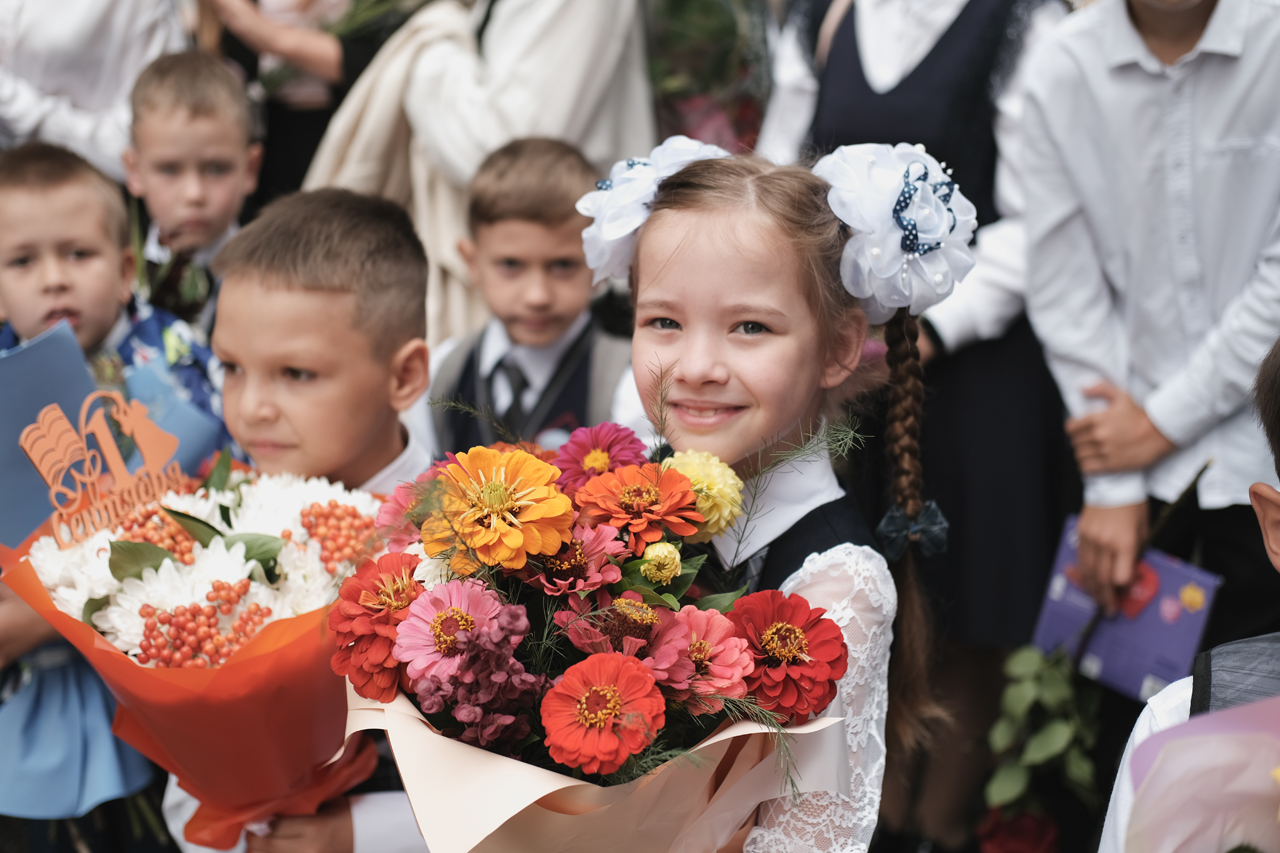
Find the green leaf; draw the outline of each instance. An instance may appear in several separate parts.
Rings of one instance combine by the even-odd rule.
[[[669,603],[650,587],[639,583],[631,583],[625,579],[612,586],[618,593],[629,591],[633,591],[640,594],[643,602],[651,606],[670,607]]]
[[[245,544],[245,560],[256,560],[262,563],[276,558],[284,546],[285,540],[279,537],[258,533],[239,533],[225,536],[224,540],[227,548],[231,548],[236,544]]]
[[[231,507],[224,504],[220,506],[220,516],[224,524],[228,527],[230,527],[232,523],[231,512]]]
[[[663,593],[659,596],[663,602],[674,611],[680,610],[681,606],[678,600],[670,594]]]
[[[1021,763],[1028,766],[1038,765],[1063,753],[1070,743],[1074,732],[1073,726],[1065,720],[1054,720],[1046,725],[1028,739],[1021,758]]]
[[[735,602],[748,592],[745,586],[734,592],[707,595],[693,602],[700,610],[717,610],[723,613],[732,609]]]
[[[1037,683],[1033,680],[1023,680],[1007,685],[1003,693],[1002,700],[1002,708],[1005,714],[1020,722],[1034,703],[1038,694]]]
[[[1073,697],[1074,691],[1069,679],[1061,670],[1054,668],[1047,668],[1039,677],[1039,698],[1041,702],[1047,709],[1054,711],[1066,706]]]
[[[207,547],[213,538],[222,535],[221,531],[203,520],[194,516],[166,507],[161,508],[188,533],[203,546]]]
[[[1040,670],[1044,662],[1044,656],[1036,646],[1024,646],[1013,652],[1006,660],[1004,666],[1004,671],[1007,677],[1013,680],[1020,680],[1030,678]]]
[[[1029,769],[1016,763],[1005,763],[999,767],[988,782],[985,791],[985,797],[988,808],[995,808],[1005,806],[1015,801],[1028,790],[1030,775]]]
[[[228,484],[231,470],[231,454],[229,449],[224,449],[219,456],[209,475],[201,485],[206,489],[222,491],[226,489]]]
[[[98,611],[108,606],[110,600],[109,597],[103,597],[88,600],[85,605],[82,612],[82,621],[92,626],[94,624],[91,620],[92,615]]]
[[[998,755],[1009,749],[1017,738],[1018,727],[1014,720],[1007,717],[1001,717],[992,727],[988,735],[988,740],[992,753]]]
[[[169,551],[152,544],[144,542],[112,541],[109,562],[109,567],[114,577],[119,581],[128,577],[139,578],[144,568],[158,569],[166,558],[177,562],[176,557]]]
[[[1078,785],[1087,788],[1093,788],[1095,777],[1095,769],[1093,761],[1077,746],[1072,746],[1067,752],[1065,758],[1065,770],[1067,777]]]
[[[279,580],[276,558],[286,542],[283,538],[257,533],[242,533],[223,536],[228,551],[236,544],[244,543],[245,547],[245,560],[257,560],[262,570],[260,576],[255,572],[250,574],[254,580],[273,587]]]

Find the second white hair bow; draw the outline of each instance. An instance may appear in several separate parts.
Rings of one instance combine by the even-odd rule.
[[[859,300],[871,324],[884,324],[903,306],[915,316],[945,298],[975,264],[969,244],[977,225],[976,208],[960,191],[942,165],[921,147],[902,143],[897,145],[865,144],[842,147],[818,161],[812,171],[832,185],[827,197],[834,214],[854,232],[844,247],[840,273],[845,288]]]
[[[659,183],[693,161],[730,157],[730,153],[716,146],[702,143],[684,136],[672,136],[654,149],[648,158],[635,158],[615,163],[608,178],[597,182],[597,190],[584,195],[575,206],[583,216],[594,218],[592,224],[582,232],[587,263],[594,273],[593,284],[610,277],[625,279],[631,267],[638,229],[648,217]]]

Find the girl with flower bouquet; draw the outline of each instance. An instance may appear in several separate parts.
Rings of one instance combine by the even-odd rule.
[[[549,832],[574,850],[629,821],[629,836],[608,849],[715,850],[731,841],[758,851],[864,849],[875,827],[886,748],[886,718],[894,742],[912,744],[931,708],[923,682],[924,626],[910,573],[909,542],[936,549],[945,539],[945,520],[921,500],[917,440],[921,384],[913,314],[946,295],[968,268],[973,209],[930,156],[909,146],[844,148],[808,170],[731,157],[720,149],[675,136],[644,158],[619,163],[578,208],[596,221],[583,235],[595,276],[630,275],[638,316],[633,348],[645,407],[672,453],[649,463],[636,436],[612,424],[576,431],[551,462],[533,446],[476,447],[450,456],[393,497],[382,520],[401,526],[387,538],[409,545],[361,568],[345,585],[330,623],[340,642],[333,667],[352,682],[350,727],[387,727],[403,773],[421,823],[445,797],[462,827],[427,836],[433,850],[495,850]],[[889,439],[896,471],[895,508],[876,531],[892,568],[831,469],[823,416],[850,395],[868,321],[885,324],[893,386]],[[724,750],[741,717],[787,730],[774,746],[800,764],[789,797],[743,740]],[[690,749],[707,750],[713,777],[673,766]],[[532,797],[486,797],[489,775],[497,767],[503,790],[520,784]],[[676,808],[661,797],[686,785],[697,806]],[[448,745],[453,740],[500,754],[503,765]],[[431,762],[458,764],[447,781],[423,768]],[[825,730],[836,738],[813,752],[808,737]]]
[[[833,687],[843,706],[851,796],[821,792],[763,803],[747,851],[865,849],[875,828],[887,741],[906,747],[918,741],[923,719],[933,711],[924,680],[925,626],[910,564],[911,541],[927,553],[945,543],[945,523],[935,505],[922,503],[918,439],[922,388],[915,316],[947,295],[973,264],[968,247],[976,213],[937,161],[918,147],[867,145],[840,148],[810,169],[776,166],[675,137],[644,159],[615,164],[609,181],[579,204],[596,221],[584,234],[589,262],[599,277],[629,275],[636,308],[633,360],[643,404],[677,455],[701,450],[729,463],[746,481],[746,524],[711,538],[711,561],[697,580],[718,578],[722,587],[770,590],[765,597],[743,598],[728,615],[746,630],[757,662],[780,651],[771,626],[792,625],[796,665],[817,656],[818,637],[805,634],[809,606],[825,608],[847,644],[847,669]],[[791,450],[823,430],[823,418],[851,397],[868,324],[883,324],[891,386],[885,440],[893,466],[893,508],[873,535],[836,477],[826,453],[797,459]],[[762,704],[803,720],[811,709],[788,684],[763,684],[763,694],[747,679]]]

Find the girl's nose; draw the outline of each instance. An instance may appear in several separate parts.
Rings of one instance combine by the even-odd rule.
[[[730,374],[722,343],[711,336],[695,334],[686,336],[677,360],[672,367],[672,379],[690,386],[723,385],[729,381]]]

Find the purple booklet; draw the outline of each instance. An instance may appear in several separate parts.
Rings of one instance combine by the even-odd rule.
[[[1145,701],[1170,683],[1189,675],[1221,579],[1212,573],[1153,549],[1147,551],[1138,565],[1135,580],[1119,603],[1115,616],[1101,618],[1079,663],[1080,673],[1137,700]],[[1067,520],[1032,642],[1047,654],[1062,646],[1072,656],[1096,608],[1093,600],[1078,582],[1076,515]]]

